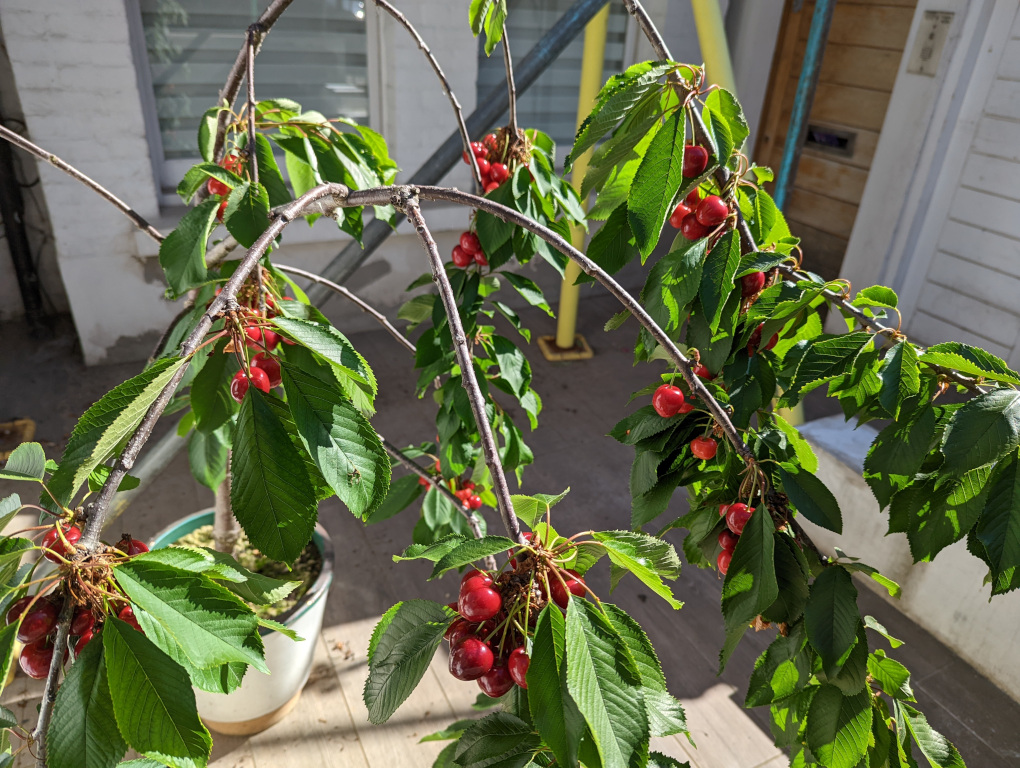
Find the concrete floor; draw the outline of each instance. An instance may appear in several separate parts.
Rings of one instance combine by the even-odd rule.
[[[633,328],[606,335],[601,326],[617,310],[608,296],[586,293],[580,327],[597,354],[591,361],[551,365],[533,351],[534,385],[545,401],[539,429],[527,438],[535,453],[535,464],[525,471],[523,492],[556,493],[570,486],[571,494],[554,512],[559,531],[626,527],[631,513],[627,479],[633,451],[604,436],[628,409],[629,394],[654,378],[649,368],[631,366]],[[625,579],[612,597],[645,626],[661,657],[672,692],[696,710],[698,701],[716,701],[712,711],[725,713],[725,723],[704,723],[688,712],[699,746],[696,764],[711,768],[777,764],[772,757],[749,765],[726,757],[724,741],[741,734],[766,743],[768,709],[741,710],[744,690],[755,659],[774,637],[771,631],[746,636],[721,678],[715,674],[723,633],[719,604],[720,581],[715,573],[687,567],[673,589],[686,606],[676,613],[634,579]],[[913,685],[921,707],[935,727],[957,744],[969,766],[1020,766],[1020,705],[955,657],[948,649],[872,593],[861,589],[860,605],[908,644],[894,654],[914,672]],[[130,364],[84,369],[68,326],[47,342],[32,342],[20,327],[0,327],[0,421],[23,416],[37,421],[36,439],[57,459],[78,414],[115,384],[137,372],[139,366]],[[327,627],[363,623],[399,600],[418,596],[447,601],[455,585],[452,579],[426,583],[427,569],[422,563],[391,564],[390,557],[408,543],[417,512],[412,510],[371,528],[362,526],[334,500],[322,505],[320,518],[338,544],[338,568],[324,623]],[[423,440],[434,433],[434,404],[414,398],[411,357],[382,332],[357,334],[352,340],[374,368],[380,383],[376,429],[397,445]],[[192,480],[182,453],[114,527],[144,538],[178,517],[212,504],[212,494]],[[227,765],[255,765],[243,740],[218,738],[215,754]],[[552,321],[536,310],[521,313],[536,333],[550,333]],[[599,593],[608,592],[608,575],[601,572],[590,581]],[[685,510],[685,500],[677,494],[669,511],[677,516]],[[825,411],[809,402],[808,417]],[[487,510],[490,528],[499,524],[494,512]],[[0,497],[12,491],[0,482]],[[670,534],[679,551],[680,535]],[[423,751],[421,765],[432,763]]]

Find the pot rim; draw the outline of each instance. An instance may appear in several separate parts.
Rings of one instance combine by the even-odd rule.
[[[333,579],[335,552],[331,538],[322,524],[317,522],[312,539],[319,548],[322,561],[322,567],[319,575],[302,598],[289,610],[276,617],[273,621],[286,625],[300,618],[319,598],[325,598]],[[151,537],[149,541],[153,548],[169,545],[160,542],[168,537],[183,524],[189,523],[205,517],[212,519],[215,513],[214,508],[207,508],[178,519],[165,527]],[[261,625],[258,629],[260,635],[264,636],[276,630]]]

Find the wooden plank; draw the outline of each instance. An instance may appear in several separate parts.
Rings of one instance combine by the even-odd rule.
[[[863,88],[833,84],[827,84],[817,89],[809,118],[811,122],[819,121],[875,131],[881,130],[890,97],[890,93]]]
[[[1017,331],[1020,326],[1020,318],[1014,313],[994,307],[984,300],[966,295],[952,288],[946,288],[927,280],[920,294],[918,306],[940,317],[947,323],[959,329],[998,344],[1004,349],[1011,348],[1017,336]]]
[[[984,109],[984,114],[1016,120],[1020,117],[1020,81],[1014,80],[996,79],[992,85]]]
[[[987,267],[1008,274],[1017,274],[1017,255],[1020,251],[1020,240],[1000,235],[991,236],[967,222],[951,219],[946,221],[938,243],[938,249],[966,259],[979,259]]]
[[[1020,163],[1020,123],[988,116],[982,116],[978,122],[976,133],[971,148],[976,151]]]
[[[914,8],[872,4],[850,4],[838,1],[834,9],[828,43],[854,45],[903,52],[914,13]],[[801,28],[799,37],[803,41],[807,40],[808,29],[806,25]]]
[[[804,190],[795,185],[792,191],[788,207],[785,212],[788,219],[812,226],[822,231],[839,237],[848,238],[852,229],[858,206]]]
[[[824,232],[801,222],[795,222],[792,226],[795,235],[801,239],[800,245],[804,254],[804,267],[816,273],[827,279],[834,279],[841,276],[841,270],[846,250],[848,239]]]
[[[825,156],[820,153],[802,154],[799,165],[795,183],[796,187],[811,192],[819,193],[857,206],[861,199],[868,174],[866,170],[854,167],[842,162],[840,158]]]
[[[969,152],[961,177],[960,183],[965,186],[1009,199],[1020,200],[1020,186],[1016,183],[1020,175],[1020,163],[1008,161],[974,152]]]
[[[826,83],[850,85],[891,93],[898,71],[902,51],[876,49],[859,46],[830,43],[825,50],[819,78],[819,87]],[[802,65],[804,49],[799,47],[791,71],[799,73]]]
[[[852,131],[855,135],[853,156],[841,157],[840,161],[852,166],[869,170],[873,160],[879,137],[879,132],[860,129],[819,120],[812,119],[809,124],[824,128],[828,127],[838,130]],[[806,146],[802,150],[802,155],[810,154],[822,157],[832,157],[829,153]],[[788,109],[782,114],[781,121],[784,132],[789,122],[791,113]],[[767,165],[770,163],[760,159],[759,162]],[[776,162],[779,160],[777,152]]]
[[[1013,315],[1017,314],[1017,298],[1020,294],[1020,276],[990,269],[979,263],[961,258],[955,255],[939,251],[934,255],[927,279],[934,283],[1005,311]],[[980,257],[980,248],[973,255]]]
[[[881,6],[900,7],[915,8],[918,0],[840,0],[841,5]]]
[[[766,164],[776,164],[771,158],[774,152],[782,146],[782,138],[785,134],[788,119],[782,120],[785,91],[789,86],[794,54],[798,48],[798,31],[803,19],[809,18],[807,11],[803,9],[796,13],[792,12],[791,0],[786,1],[780,28],[780,36],[775,49],[767,92],[769,96],[764,106],[760,129],[753,157]]]
[[[1003,234],[1016,239],[1020,239],[1020,202],[1003,198],[987,192],[964,188],[960,188],[956,192],[952,206],[952,218],[970,223],[979,228]]]
[[[1004,79],[1020,80],[1020,39],[1011,39],[1005,44],[999,65],[997,76]]]
[[[954,325],[920,307],[919,307],[909,319],[907,323],[906,332],[913,341],[928,345],[949,341],[957,341],[981,347],[1005,359],[1009,356],[1011,348],[994,342],[987,338]]]

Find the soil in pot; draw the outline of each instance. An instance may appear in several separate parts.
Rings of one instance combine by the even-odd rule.
[[[270,559],[251,546],[243,531],[239,538],[233,555],[239,564],[252,572],[272,578],[288,581],[297,581],[301,584],[283,600],[269,606],[255,605],[250,606],[260,618],[273,619],[287,612],[297,604],[317,579],[322,569],[322,559],[321,554],[313,541],[309,543],[290,569],[284,564]],[[213,548],[213,525],[206,525],[200,527],[170,545]]]

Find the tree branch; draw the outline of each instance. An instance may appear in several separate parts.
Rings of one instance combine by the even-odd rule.
[[[35,747],[36,763],[37,768],[47,768],[47,743],[46,739],[58,688],[57,682],[62,672],[65,652],[68,646],[69,632],[75,606],[64,589],[64,600],[58,620],[53,652],[39,709],[39,716],[36,726],[31,735]]]
[[[463,143],[465,153],[469,160],[477,187],[482,188],[481,173],[471,146],[471,140],[465,123],[461,106],[452,89],[440,65],[429,47],[416,29],[404,15],[386,0],[373,0],[376,6],[385,11],[407,30],[419,48],[424,54],[440,82],[441,86],[451,105]]]
[[[509,147],[513,147],[517,143],[519,136],[516,106],[516,91],[512,61],[506,26],[504,22],[502,33],[502,45],[508,91],[508,99],[509,125],[511,136]]]
[[[388,332],[392,336],[414,355],[416,350],[415,345],[408,339],[380,312],[345,287],[331,281],[314,273],[298,268],[274,262],[274,267],[282,272],[297,275],[326,286],[355,304],[364,312],[370,315],[380,323]]]
[[[510,538],[521,544],[526,543],[512,505],[509,489],[499,456],[498,450],[485,407],[485,401],[478,384],[472,356],[468,346],[455,297],[436,244],[419,209],[417,198],[411,193],[401,207],[415,229],[430,259],[433,276],[446,311],[461,373],[462,382],[467,393],[480,435],[483,453],[492,478],[499,511]]]

